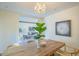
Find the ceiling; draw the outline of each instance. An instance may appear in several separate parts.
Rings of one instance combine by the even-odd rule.
[[[47,10],[46,8],[46,13],[44,14],[38,14],[34,12],[34,7],[36,3],[37,2],[0,2],[0,11],[2,9],[16,12],[17,13],[22,14],[22,16],[30,17],[37,18],[42,18],[55,13],[59,12],[72,7],[79,5],[79,2],[45,2],[46,4]]]

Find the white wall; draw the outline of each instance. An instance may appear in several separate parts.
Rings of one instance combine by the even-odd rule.
[[[27,21],[30,22],[28,21],[32,22],[36,22],[37,20],[38,19],[29,18],[25,17],[24,19],[20,19],[20,14],[15,13],[15,12],[4,10],[0,10],[0,53],[4,51],[6,48],[8,46],[18,41],[18,36],[19,34],[18,29],[19,31],[19,27],[20,23],[19,25],[19,20],[22,21]],[[27,26],[31,26],[29,24]],[[28,27],[26,27],[26,28],[27,28]]]
[[[18,21],[19,15],[13,12],[2,10],[0,10],[0,52],[2,52],[8,45],[12,44],[17,41],[18,27]]]
[[[79,20],[79,6],[75,6],[77,7],[70,8],[65,10],[51,15],[45,18],[45,20],[47,27],[46,34],[46,38],[47,38],[60,41],[64,42],[72,46],[79,48],[79,22],[78,24]],[[67,37],[63,36],[55,35],[55,22],[61,21],[65,21],[63,20],[71,20],[71,31],[72,35],[71,33],[72,36],[71,37]]]
[[[3,34],[2,29],[3,28],[2,24],[3,20],[1,20],[2,18],[0,16],[0,43],[2,43],[1,45],[0,46],[0,50],[2,50],[1,47],[2,49],[3,42],[2,42],[3,40],[2,41],[3,37],[2,38]]]

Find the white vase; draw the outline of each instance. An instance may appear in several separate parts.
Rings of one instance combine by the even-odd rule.
[[[39,48],[40,48],[40,43],[38,39],[36,41],[36,47]]]

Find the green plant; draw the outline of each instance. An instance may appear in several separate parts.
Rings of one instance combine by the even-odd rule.
[[[41,37],[45,37],[45,35],[43,35],[43,33],[46,29],[45,25],[44,27],[45,23],[36,23],[36,27],[34,28],[37,32],[36,36],[33,37],[36,39],[40,39]]]

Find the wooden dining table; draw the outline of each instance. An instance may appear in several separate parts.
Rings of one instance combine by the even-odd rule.
[[[51,40],[46,40],[47,43],[46,46],[42,47],[44,46],[42,46],[39,48],[36,47],[36,43],[34,41],[32,42],[27,43],[21,46],[17,46],[9,48],[5,51],[4,55],[9,56],[49,56],[53,55],[56,51],[63,47],[65,44],[62,42]]]

